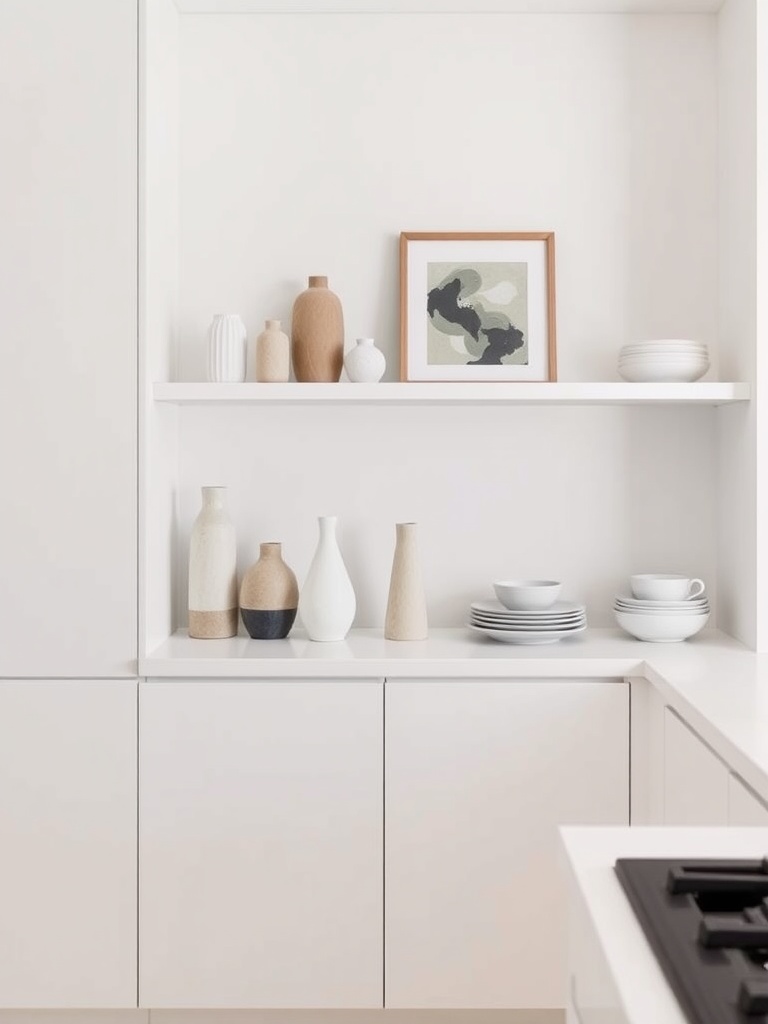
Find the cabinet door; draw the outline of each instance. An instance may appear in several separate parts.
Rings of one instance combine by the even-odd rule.
[[[382,763],[383,699],[381,682],[286,682],[150,682],[140,688],[140,1000],[142,1006],[162,1007],[382,1007]]]
[[[0,192],[0,330],[4,366],[0,378],[0,471],[4,495],[0,515],[0,675],[8,677],[135,676],[137,589],[136,585],[137,133],[137,1],[131,0],[4,0],[0,4],[0,123],[2,127],[2,188]]]
[[[621,682],[398,681],[386,683],[385,1004],[394,1008],[551,1008],[565,1005],[566,951],[566,893],[556,829],[559,824],[628,824],[628,685]]]
[[[736,826],[768,826],[768,806],[734,773],[730,773],[728,781],[728,824]]]
[[[670,825],[689,826],[728,825],[728,769],[704,743],[670,708],[666,708],[664,724],[664,823]]]
[[[0,682],[0,1005],[7,1008],[125,1008],[136,1007],[136,681],[25,681]]]

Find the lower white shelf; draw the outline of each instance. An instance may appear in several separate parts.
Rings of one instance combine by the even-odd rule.
[[[316,678],[320,679],[401,678],[541,678],[616,677],[645,674],[646,660],[688,667],[717,650],[743,649],[735,640],[716,630],[707,630],[688,641],[672,644],[656,644],[637,641],[618,629],[589,629],[575,638],[544,645],[512,645],[477,637],[466,628],[432,629],[427,641],[403,642],[386,640],[379,629],[353,629],[345,641],[338,643],[314,643],[296,629],[287,640],[259,641],[243,636],[222,640],[189,639],[186,630],[178,631],[139,661],[139,675],[148,678],[244,678]]]

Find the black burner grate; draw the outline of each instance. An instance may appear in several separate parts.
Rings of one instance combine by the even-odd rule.
[[[768,924],[763,908],[768,891],[768,875],[764,861],[691,861],[629,858],[616,861],[615,870],[661,966],[686,1016],[694,1024],[768,1024],[768,974],[763,965],[768,959],[768,950],[761,940]]]

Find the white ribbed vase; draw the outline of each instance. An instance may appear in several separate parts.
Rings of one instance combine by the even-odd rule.
[[[386,360],[384,355],[375,345],[373,338],[357,338],[355,346],[347,352],[344,358],[344,364],[347,375],[352,382],[361,383],[375,383],[381,380],[386,368]]]
[[[298,613],[311,640],[329,642],[340,641],[345,638],[353,622],[356,610],[356,597],[336,539],[336,517],[319,517],[319,541],[305,582],[299,597]]]
[[[238,601],[236,563],[236,539],[235,528],[226,508],[226,487],[202,487],[202,508],[192,526],[189,553],[188,610],[190,637],[205,639],[225,638],[236,635],[238,626]]]
[[[385,623],[385,638],[393,640],[426,640],[428,636],[428,627],[426,605],[417,541],[417,523],[397,523],[396,528],[396,544],[393,562]]]
[[[236,314],[215,314],[208,332],[208,380],[212,382],[244,382],[246,378],[246,362],[247,332],[241,317]]]

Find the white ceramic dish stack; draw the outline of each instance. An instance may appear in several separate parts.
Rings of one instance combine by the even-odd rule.
[[[481,634],[501,642],[516,644],[548,644],[579,634],[587,628],[585,605],[567,601],[556,601],[546,608],[524,610],[508,609],[498,601],[488,599],[471,602],[469,628]]]
[[[620,349],[618,368],[620,376],[627,381],[636,382],[690,382],[698,380],[706,374],[710,366],[708,347],[703,343],[681,339],[662,339],[664,340],[641,342],[624,346]]]
[[[638,639],[653,642],[677,642],[687,639],[700,631],[706,623],[710,614],[710,605],[706,596],[676,601],[643,600],[628,596],[618,595],[614,603],[614,610],[618,624],[627,632]]]

